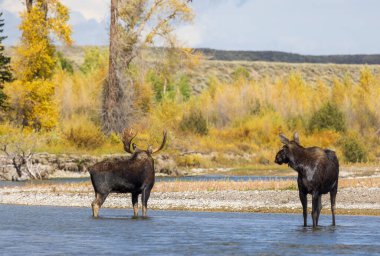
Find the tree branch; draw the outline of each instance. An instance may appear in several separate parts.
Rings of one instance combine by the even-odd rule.
[[[2,146],[4,147],[1,148],[1,152],[2,150],[9,158],[10,155],[8,151],[7,150],[7,145],[6,144]]]
[[[153,39],[153,38],[157,33],[160,29],[160,28],[166,24],[172,19],[174,19],[177,14],[177,10],[174,10],[173,13],[168,16],[164,19],[159,22],[146,37],[144,41],[144,43],[151,43]]]
[[[141,23],[138,30],[136,32],[137,35],[140,35],[144,29],[146,25],[146,24],[151,18],[156,10],[163,2],[163,0],[156,0],[152,7],[150,9]]]

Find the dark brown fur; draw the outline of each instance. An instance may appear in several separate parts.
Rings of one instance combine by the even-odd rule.
[[[298,133],[296,133],[292,141],[288,140],[284,135],[280,135],[280,139],[284,145],[282,149],[277,154],[275,160],[276,164],[282,164],[286,163],[298,173],[298,177],[297,181],[298,185],[300,198],[303,208],[304,226],[307,226],[307,194],[312,194],[312,211],[313,227],[317,226],[320,213],[322,208],[321,199],[322,194],[330,193],[332,216],[334,226],[335,224],[335,201],[338,187],[339,163],[334,151],[317,147],[304,148],[299,143]]]
[[[147,204],[151,190],[154,186],[155,178],[154,161],[151,154],[159,150],[152,151],[150,147],[148,150],[140,150],[133,144],[135,151],[130,159],[114,160],[105,160],[96,164],[89,168],[92,183],[95,193],[95,199],[92,203],[93,216],[98,218],[98,213],[100,208],[110,193],[132,193],[132,202],[135,216],[138,216],[138,195],[141,194],[142,208],[142,212],[143,216],[146,216],[147,210]],[[161,150],[166,140],[166,133],[165,133],[163,142],[160,148]],[[128,147],[125,151],[133,153]],[[129,146],[130,142],[124,144]]]

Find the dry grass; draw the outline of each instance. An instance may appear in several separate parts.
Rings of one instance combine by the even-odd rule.
[[[354,188],[358,187],[371,188],[379,188],[380,186],[380,177],[375,177],[377,178],[353,178],[341,179],[339,182],[339,187],[342,188]]]
[[[248,181],[233,181],[229,180],[209,181],[178,181],[171,181],[157,182],[152,192],[187,192],[210,191],[226,191],[230,190],[239,191],[270,190],[296,190],[297,188],[296,180],[268,180],[258,181],[254,180]],[[22,187],[23,191],[43,191],[57,193],[88,193],[93,191],[91,183],[89,182],[58,184],[27,184]],[[374,178],[352,178],[340,179],[339,184],[339,188],[380,188],[380,177]]]
[[[19,190],[21,187],[23,192],[45,192],[50,193],[48,192],[55,193],[85,193],[92,192],[93,188],[90,181],[86,182],[74,183],[48,184],[44,184],[26,183],[25,185],[21,186],[13,187],[8,190]]]
[[[154,192],[184,192],[189,191],[193,192],[202,191],[218,191],[235,190],[239,191],[260,190],[276,190],[295,189],[295,181],[232,181],[227,180],[225,181],[198,181],[194,182],[184,181],[160,182],[156,184],[154,188]]]
[[[174,192],[197,191],[218,191],[235,190],[239,191],[260,190],[293,190],[297,189],[297,185],[295,180],[285,180],[277,181],[279,180],[251,181],[232,181],[226,180],[224,181],[201,181],[193,182],[183,181],[161,182],[155,184],[154,191],[157,192]],[[354,179],[341,179],[339,182],[339,188],[345,188],[366,187],[364,188],[380,187],[380,178],[356,178]]]

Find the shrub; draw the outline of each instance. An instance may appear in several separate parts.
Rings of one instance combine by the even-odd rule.
[[[342,151],[346,161],[354,163],[357,162],[362,162],[367,159],[367,153],[365,149],[364,144],[362,143],[357,135],[349,135],[343,138],[342,138],[340,142]]]
[[[182,119],[180,125],[181,130],[183,131],[187,131],[202,135],[206,135],[208,132],[207,120],[204,117],[201,111],[192,109],[190,113],[189,114],[185,114]]]
[[[138,110],[140,110],[144,113],[149,113],[153,105],[153,97],[154,93],[152,89],[149,84],[143,83],[135,83],[134,90],[135,88],[135,101],[134,99],[135,104],[138,108]]]
[[[70,121],[66,128],[64,130],[64,134],[67,140],[72,144],[80,148],[84,148],[91,149],[96,148],[101,146],[105,143],[106,139],[104,135],[101,131],[99,127],[97,127],[94,123],[89,120],[85,118],[77,118],[71,119],[77,121]]]
[[[58,60],[57,64],[59,65],[62,70],[64,70],[70,74],[73,74],[74,72],[74,67],[73,69],[74,62],[66,58],[63,54],[63,53],[58,51],[56,55],[57,55],[57,60]]]
[[[191,90],[190,83],[188,76],[184,75],[182,75],[178,83],[178,85],[179,89],[184,101],[190,100],[189,99],[191,94]]]
[[[311,131],[318,130],[334,130],[338,132],[344,132],[346,129],[346,121],[344,115],[340,110],[337,105],[329,102],[325,104],[322,107],[314,113],[311,118],[309,124],[309,128]]]
[[[111,132],[108,137],[110,142],[111,142],[111,144],[117,145],[122,143],[122,141],[120,137],[117,133],[113,132]]]
[[[193,155],[185,155],[176,157],[176,162],[179,167],[194,168],[201,168],[199,167],[207,168],[210,164],[209,160],[204,158],[200,155],[195,154]]]
[[[183,167],[192,167],[199,168],[201,165],[201,160],[200,156],[196,155],[187,155],[183,156],[177,157],[176,161],[178,166]]]
[[[164,74],[158,72],[153,70],[150,70],[147,75],[147,80],[152,86],[152,88],[154,92],[156,101],[160,102],[165,98],[173,99],[175,94],[174,86],[170,78],[165,77]]]
[[[107,52],[104,50],[99,49],[98,47],[93,47],[95,48],[86,48],[85,53],[84,60],[82,64],[79,68],[83,73],[87,74],[99,68],[107,63]]]
[[[236,68],[232,73],[232,77],[234,81],[236,81],[240,79],[250,80],[248,79],[250,79],[250,75],[249,71],[244,67],[240,66]]]
[[[11,125],[12,124],[7,123],[4,123],[0,124],[0,136],[2,136],[12,134],[17,134],[22,130],[18,128]]]

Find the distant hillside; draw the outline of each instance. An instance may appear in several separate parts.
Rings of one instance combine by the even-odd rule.
[[[337,64],[380,65],[380,54],[375,54],[365,55],[361,54],[355,55],[304,55],[292,53],[273,51],[239,51],[219,50],[204,48],[199,48],[195,50],[202,52],[208,60],[235,61],[249,61],[272,62],[295,63],[333,64]],[[108,46],[80,46],[66,47],[58,46],[57,49],[65,54],[69,58],[75,61],[75,63],[80,64],[83,60],[85,48],[97,47],[106,50]],[[6,47],[6,51],[11,55],[13,54],[12,49],[14,47]]]
[[[209,79],[213,77],[225,82],[232,82],[232,73],[239,67],[244,67],[249,73],[251,79],[256,80],[266,79],[273,82],[279,79],[283,79],[293,73],[300,74],[305,81],[312,84],[321,81],[329,85],[333,84],[334,79],[342,79],[345,77],[349,77],[356,82],[360,79],[360,71],[366,64],[362,63],[373,64],[367,66],[376,76],[380,75],[380,65],[375,64],[380,62],[380,55],[360,55],[312,56],[306,56],[294,54],[275,52],[256,52],[234,51],[223,51],[208,49],[197,49],[203,52],[206,58],[193,70],[188,73],[194,93],[198,93],[207,87]],[[62,52],[67,58],[73,61],[76,69],[83,63],[85,50],[93,46],[84,46],[64,47],[58,46],[58,51]],[[14,52],[12,48],[8,47],[6,51],[8,55],[12,56]],[[157,57],[153,52],[149,61],[153,61]],[[361,57],[362,62],[358,64],[353,64],[353,60],[359,61]],[[351,60],[350,64],[342,64],[344,60]],[[101,50],[107,50],[107,46],[100,46]],[[306,63],[301,59],[307,59],[310,63]],[[333,63],[334,58],[338,64]],[[366,62],[365,59],[372,60]]]
[[[230,51],[210,49],[201,48],[196,50],[201,52],[212,60],[237,61],[256,61],[275,62],[298,63],[316,63],[349,64],[380,64],[380,54],[362,55],[323,55],[319,56],[309,55],[304,55],[291,53],[271,51]]]
[[[267,81],[274,82],[278,79],[283,79],[294,73],[298,74],[308,83],[314,84],[320,81],[332,86],[334,79],[342,80],[347,76],[357,83],[360,78],[360,72],[364,67],[364,65],[344,64],[329,64],[297,63],[266,62],[258,61],[232,61],[210,60],[205,60],[197,67],[190,74],[193,88],[195,92],[199,92],[207,87],[207,82],[210,77],[214,77],[221,81],[230,82],[232,81],[232,73],[239,67],[243,67],[249,72],[251,79],[256,80],[266,79]],[[375,76],[380,76],[380,65],[369,65],[368,67]]]
[[[270,62],[295,63],[329,64],[350,64],[365,65],[363,64],[372,65],[380,65],[380,54],[364,55],[323,55],[319,56],[309,55],[304,55],[291,53],[271,51],[230,51],[210,49],[203,48],[195,49],[201,52],[210,60],[233,61],[246,61],[253,62],[251,61]],[[75,46],[70,48],[64,47],[58,47],[58,50],[63,52],[77,63],[81,62],[84,55],[84,49],[92,46]],[[99,46],[103,49],[107,49],[107,46]]]

